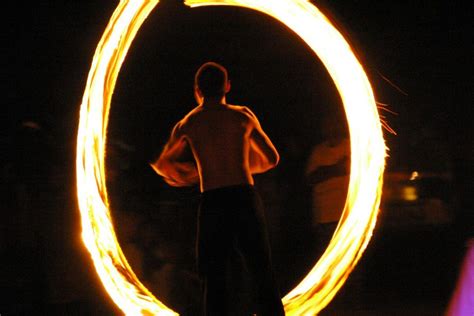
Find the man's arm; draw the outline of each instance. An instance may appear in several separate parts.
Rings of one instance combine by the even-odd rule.
[[[253,112],[249,109],[247,107],[243,107],[244,111],[250,118],[252,122],[253,127],[250,136],[249,163],[250,170],[252,174],[258,173],[262,173],[275,167],[278,163],[280,158],[278,152],[273,144],[270,139],[263,130],[257,118]]]
[[[343,158],[338,163],[331,165],[321,166],[308,173],[306,177],[309,185],[315,185],[321,182],[323,182],[335,177],[344,176],[349,175],[347,164],[348,166],[348,157]]]
[[[169,140],[165,146],[158,159],[149,165],[170,185],[175,187],[190,186],[199,183],[199,176],[189,143],[182,133],[181,130],[181,123],[178,123],[173,129]]]
[[[348,176],[350,173],[350,150],[348,140],[341,140],[335,149],[329,150],[326,143],[322,143],[314,147],[308,160],[305,173],[307,184],[312,185],[317,185],[318,183],[326,181],[332,178],[343,176]]]

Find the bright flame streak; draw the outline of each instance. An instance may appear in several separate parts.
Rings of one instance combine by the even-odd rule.
[[[119,70],[134,37],[145,19],[159,1],[122,1],[115,11],[96,49],[83,98],[81,109],[77,145],[77,183],[79,204],[82,218],[83,240],[91,255],[96,269],[105,288],[116,304],[128,315],[177,315],[159,301],[142,285],[129,266],[121,250],[114,232],[109,210],[105,181],[105,151],[107,122],[111,98]]]
[[[361,256],[369,241],[376,222],[381,193],[385,154],[385,148],[379,116],[371,87],[363,69],[346,41],[323,14],[313,4],[303,0],[217,0],[213,1],[189,0],[185,3],[191,6],[228,5],[244,7],[270,15],[285,24],[303,39],[319,57],[328,70],[338,89],[344,104],[351,136],[351,176],[346,204],[338,227],[327,249],[315,266],[299,285],[283,298],[287,315],[315,315],[328,304],[343,284]],[[93,60],[82,102],[77,147],[77,174],[78,196],[82,219],[84,241],[91,254],[95,267],[106,289],[114,301],[127,315],[172,315],[176,314],[161,303],[142,285],[129,266],[121,250],[114,232],[109,210],[105,182],[105,139],[110,102],[119,70],[134,37],[145,19],[159,0],[122,0],[113,15],[96,50]]]

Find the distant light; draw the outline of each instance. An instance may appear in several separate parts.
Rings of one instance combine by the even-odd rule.
[[[39,130],[41,129],[41,125],[40,127],[39,123],[32,121],[25,121],[21,123],[22,127],[30,128],[31,129]]]
[[[402,188],[402,190],[401,194],[403,199],[407,201],[414,201],[418,199],[418,195],[416,187],[410,186],[406,186]]]
[[[410,180],[412,181],[418,178],[419,177],[419,173],[417,171],[413,171],[411,175]]]

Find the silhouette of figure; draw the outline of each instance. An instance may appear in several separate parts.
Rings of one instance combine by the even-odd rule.
[[[312,188],[312,227],[314,238],[317,242],[316,250],[317,256],[321,256],[330,242],[341,217],[346,201],[350,175],[350,143],[348,131],[344,124],[344,117],[338,109],[329,110],[322,119],[321,130],[323,141],[314,146],[306,165],[306,177]],[[360,311],[364,308],[363,295],[366,278],[366,268],[359,266],[358,270],[353,272],[344,289],[339,296],[342,304],[346,304],[354,311]],[[352,288],[349,292],[345,292],[348,288]]]
[[[279,154],[269,138],[263,130],[255,114],[247,107],[227,104],[225,95],[231,90],[226,68],[214,62],[207,62],[200,67],[195,76],[194,95],[198,105],[174,126],[170,137],[159,157],[151,166],[170,185],[178,187],[199,184],[201,193],[198,218],[197,247],[196,245],[198,271],[203,283],[203,302],[205,315],[247,315],[255,311],[231,308],[230,295],[233,285],[229,283],[226,271],[230,257],[238,251],[243,257],[254,282],[255,287],[256,312],[260,315],[284,315],[283,307],[273,272],[270,249],[261,198],[254,188],[253,174],[262,173],[275,167],[279,161]]]
[[[312,189],[312,222],[313,232],[319,241],[319,255],[325,249],[332,236],[341,216],[344,206],[346,198],[349,180],[350,168],[350,143],[339,118],[336,114],[329,114],[323,117],[321,129],[324,140],[313,148],[307,163],[305,172],[307,180]]]

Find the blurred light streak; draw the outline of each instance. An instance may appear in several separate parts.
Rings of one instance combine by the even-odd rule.
[[[445,315],[446,316],[472,316],[474,311],[474,295],[473,297],[474,289],[474,238],[470,238],[467,242],[467,247],[458,276],[455,287],[451,295]]]
[[[219,0],[211,1],[189,0],[185,3],[192,7],[216,5],[240,6],[267,14],[282,22],[306,42],[322,61],[334,81],[342,98],[350,130],[351,144],[351,176],[346,204],[338,227],[325,253],[299,285],[283,298],[287,315],[315,315],[328,304],[346,280],[360,258],[371,237],[379,209],[386,152],[382,132],[381,124],[371,86],[363,69],[346,41],[325,16],[310,2],[302,0]],[[133,40],[141,25],[159,1],[155,0],[122,0],[113,14],[96,49],[87,81],[81,106],[77,143],[76,165],[78,198],[81,215],[84,242],[90,253],[99,277],[110,296],[126,315],[177,315],[160,302],[138,279],[127,262],[116,237],[111,218],[105,181],[105,155],[106,133],[111,99],[118,73]]]

